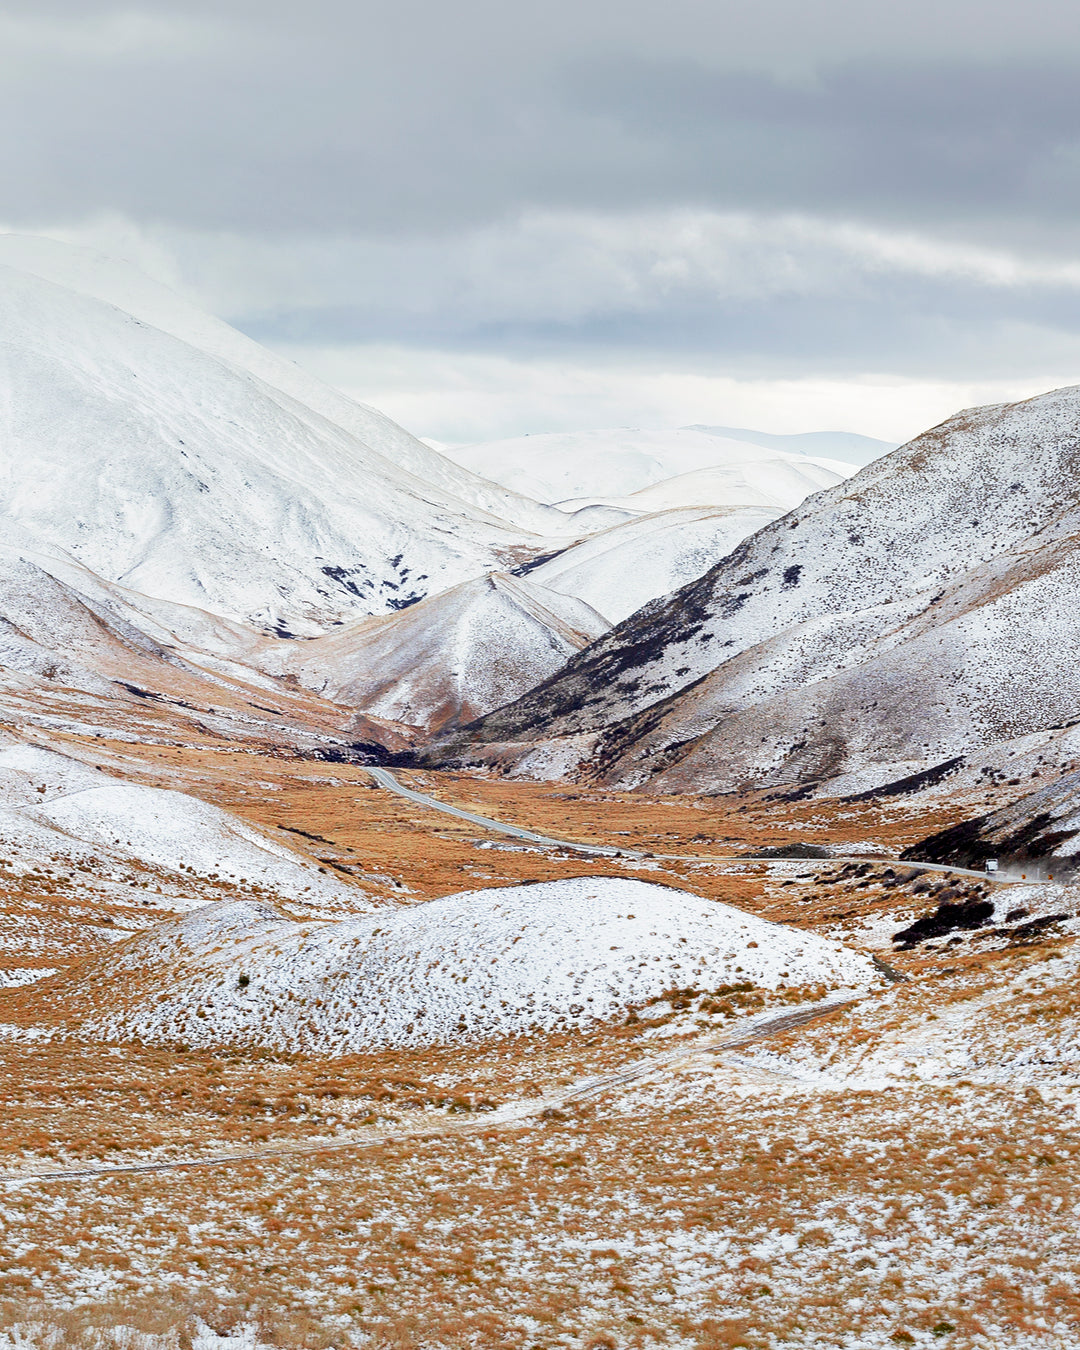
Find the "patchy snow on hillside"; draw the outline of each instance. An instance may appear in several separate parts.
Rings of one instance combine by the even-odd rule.
[[[770,988],[808,984],[867,988],[880,980],[869,957],[812,934],[793,930],[698,896],[633,880],[589,877],[461,893],[412,907],[384,910],[376,916],[321,924],[294,923],[270,906],[249,900],[211,906],[126,942],[55,989],[88,1031],[99,1036],[194,1045],[244,1044],[316,1053],[346,1053],[380,1045],[417,1045],[586,1026],[616,1017],[675,988],[711,989],[738,982]]]
[[[368,619],[306,642],[276,643],[263,649],[262,668],[296,675],[305,685],[373,716],[429,730],[475,718],[514,699],[561,668],[568,658],[606,631],[609,623],[583,600],[537,583],[534,573],[523,577],[495,573],[463,583],[391,616]]]
[[[321,873],[316,865],[224,810],[183,793],[127,783],[58,753],[26,745],[0,746],[0,848],[17,871],[32,871],[45,862],[92,868],[97,881],[127,884],[131,864],[149,868],[180,883],[191,894],[187,903],[172,896],[160,902],[175,910],[206,903],[193,883],[210,879],[224,883],[257,885],[284,899],[314,907],[347,903],[351,910],[375,908],[360,889]]]
[[[1080,640],[1075,596],[1080,585],[1079,389],[1071,387],[1015,404],[965,411],[761,529],[703,577],[624,621],[574,659],[543,688],[490,715],[470,736],[423,753],[427,764],[494,761],[530,774],[583,772],[626,790],[646,785],[663,792],[728,791],[744,786],[823,782],[880,767],[877,783],[887,783],[899,763],[915,770],[1072,721],[1080,698],[1080,672],[1068,655]]]

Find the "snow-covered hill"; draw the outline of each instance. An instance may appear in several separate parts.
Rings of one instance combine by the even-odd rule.
[[[625,428],[546,434],[447,448],[446,454],[462,465],[538,501],[561,504],[567,511],[588,503],[622,499],[671,478],[713,468],[730,475],[682,485],[683,498],[650,505],[640,500],[629,509],[661,510],[671,505],[769,505],[789,509],[809,493],[837,482],[854,471],[851,464],[716,435],[705,429],[642,430]],[[689,495],[694,487],[706,490],[705,497]]]
[[[185,910],[200,907],[215,895],[215,888],[258,887],[268,894],[311,908],[361,913],[375,910],[376,904],[357,887],[322,872],[316,865],[229,813],[184,793],[128,783],[62,754],[29,745],[0,740],[0,841],[6,869],[15,875],[65,875],[92,872],[95,885],[114,903],[138,905],[152,902],[157,910]]]
[[[344,428],[245,371],[112,306],[24,272],[0,266],[5,325],[0,384],[6,419],[0,449],[0,521],[15,523],[44,546],[60,548],[101,577],[147,595],[194,606],[271,631],[311,633],[353,617],[390,611],[476,575],[522,561],[541,542],[404,469]]]
[[[363,620],[311,641],[266,644],[259,661],[263,668],[296,675],[306,686],[365,713],[426,731],[470,720],[514,700],[537,683],[558,671],[570,657],[604,632],[610,624],[583,601],[537,584],[534,578],[495,574],[463,583],[392,616]]]
[[[849,468],[842,472],[826,466],[826,461],[776,459],[732,459],[726,463],[681,474],[623,496],[591,497],[557,503],[561,509],[577,513],[588,507],[603,506],[638,513],[649,513],[689,507],[763,507],[782,512],[792,509],[813,493],[841,482],[855,470]]]
[[[758,532],[700,580],[636,613],[572,661],[565,671],[506,709],[430,755],[429,762],[489,757],[539,775],[584,772],[615,784],[673,791],[821,781],[856,772],[881,784],[975,748],[1049,728],[1075,718],[1080,702],[1080,670],[1070,656],[1080,640],[1080,390],[1072,387],[1021,403],[963,412]]]
[[[779,926],[719,903],[639,881],[591,877],[540,884],[466,892],[412,907],[386,908],[374,917],[319,924],[295,923],[271,906],[249,901],[214,906],[164,925],[42,986],[42,997],[61,999],[69,1017],[92,1035],[162,1044],[265,1046],[309,1053],[340,1054],[382,1045],[419,1045],[577,1027],[615,1018],[673,988],[713,989],[735,982],[770,988],[808,984],[867,987],[879,982],[871,958],[816,935]]]
[[[777,517],[780,512],[759,507],[737,508],[704,508],[659,511],[612,527],[564,551],[529,572],[529,579],[551,590],[580,598],[611,622],[619,622],[651,600],[668,593],[703,574],[733,550],[742,540]]]
[[[899,442],[882,440],[852,432],[809,432],[781,434],[727,426],[695,424],[682,429],[701,432],[792,454],[821,457],[842,462],[847,465],[861,467],[873,462],[899,447]]]

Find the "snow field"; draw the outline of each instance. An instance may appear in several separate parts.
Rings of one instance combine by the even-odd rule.
[[[870,986],[878,981],[870,958],[814,935],[788,929],[724,905],[632,879],[578,878],[555,882],[465,892],[409,908],[388,908],[376,915],[331,923],[297,924],[264,904],[248,901],[216,905],[169,923],[110,952],[109,964],[91,977],[99,992],[114,981],[118,990],[139,991],[90,1015],[83,1028],[106,1038],[200,1045],[241,1044],[323,1054],[348,1053],[376,1046],[411,1046],[590,1026],[677,988],[713,989],[734,982],[774,989],[784,985]]]
[[[810,492],[840,481],[855,470],[854,464],[818,458],[694,428],[654,430],[618,428],[534,435],[445,449],[446,455],[472,471],[541,502],[558,504],[562,510],[573,512],[593,502],[637,511],[663,509],[671,505],[766,505],[790,509]],[[635,502],[631,495],[665,482],[659,501],[670,491],[678,499],[651,506],[648,499]],[[704,470],[716,475],[711,481],[687,482],[669,489],[665,481]]]
[[[271,632],[309,633],[361,615],[385,612],[504,564],[505,554],[540,546],[540,538],[466,501],[393,461],[394,436],[380,438],[377,414],[370,428],[374,444],[228,360],[99,300],[0,263],[0,289],[7,317],[0,397],[9,411],[1,453],[0,519],[13,522],[44,546],[60,549],[106,580],[161,600],[192,606]],[[564,515],[536,510],[566,529]]]
[[[619,622],[653,599],[663,596],[703,574],[727,555],[743,540],[776,519],[780,512],[762,507],[730,508],[690,507],[676,510],[663,510],[609,528],[570,548],[530,572],[529,579],[551,590],[581,599],[613,623]]]

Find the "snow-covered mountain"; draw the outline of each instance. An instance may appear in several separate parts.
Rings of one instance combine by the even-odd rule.
[[[559,532],[566,523],[537,503],[476,475],[434,450],[377,410],[357,402],[213,316],[129,264],[82,248],[35,236],[0,234],[0,265],[35,276],[82,296],[96,299],[238,371],[254,376],[265,393],[275,391],[315,412],[408,473],[484,513],[539,533]]]
[[[0,686],[22,692],[70,690],[101,698],[156,698],[207,710],[219,685],[233,710],[259,706],[250,691],[288,677],[371,718],[403,724],[406,738],[484,715],[552,676],[604,627],[707,570],[774,514],[841,480],[845,466],[694,432],[592,434],[562,447],[567,465],[595,457],[597,475],[617,473],[618,498],[572,502],[565,511],[527,499],[446,459],[373,410],[354,403],[127,266],[46,240],[0,235],[0,295],[6,315],[0,384],[6,415],[0,450],[0,540],[8,565],[0,590]],[[670,470],[707,462],[673,479]]]
[[[701,432],[796,455],[817,456],[838,461],[848,465],[862,467],[899,448],[899,442],[882,440],[852,432],[809,432],[780,434],[727,426],[695,424],[682,429]]]
[[[740,544],[742,540],[781,514],[761,507],[733,508],[700,507],[660,511],[612,526],[529,570],[528,578],[555,592],[577,597],[612,622],[619,622],[648,602],[669,592],[702,575]]]
[[[546,434],[447,448],[445,454],[475,472],[542,502],[560,504],[568,511],[588,503],[622,499],[666,480],[702,470],[719,470],[717,478],[683,483],[681,498],[665,505],[772,505],[789,509],[810,492],[838,481],[854,471],[852,463],[717,435],[707,429],[642,430],[625,428]],[[641,500],[629,506],[631,510],[666,509]],[[695,487],[706,495],[692,495]]]
[[[1070,655],[1080,641],[1080,389],[1070,387],[1024,402],[963,412],[756,533],[701,579],[636,613],[571,661],[562,673],[429,755],[429,761],[492,759],[541,776],[580,772],[626,788],[646,784],[656,790],[728,790],[747,784],[806,784],[854,773],[885,783],[971,749],[1045,730],[1075,718],[1080,708],[1080,669]]]
[[[826,461],[775,459],[732,459],[728,462],[680,474],[623,496],[589,497],[558,503],[561,509],[575,513],[591,507],[604,506],[636,513],[650,513],[690,507],[772,508],[781,513],[797,505],[812,493],[835,485],[851,475],[853,468],[829,468]]]
[[[426,731],[473,719],[507,703],[562,668],[568,659],[609,628],[608,622],[581,600],[537,584],[533,576],[518,577],[497,573],[465,582],[392,616],[369,618],[311,641],[265,644],[258,660],[262,669],[295,675],[304,685],[366,714]]]
[[[47,547],[58,548],[103,578],[149,596],[194,606],[271,631],[313,633],[353,617],[390,611],[489,570],[515,565],[537,550],[541,541],[402,467],[382,451],[399,449],[405,433],[379,448],[246,370],[104,302],[22,271],[0,266],[0,290],[5,316],[0,392],[5,409],[0,486],[0,518]]]

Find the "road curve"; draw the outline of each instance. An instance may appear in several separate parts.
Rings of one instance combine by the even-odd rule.
[[[638,857],[642,856],[610,847],[557,839],[546,836],[455,807],[430,796],[415,791],[402,784],[386,769],[373,766],[364,766],[366,771],[383,787],[417,803],[487,829],[502,833],[514,838],[547,846],[571,850],[591,855],[609,857],[626,856]]]
[[[419,804],[477,825],[521,840],[595,856],[636,860],[719,862],[790,862],[809,867],[831,866],[836,863],[894,863],[919,869],[977,878],[997,884],[1049,884],[1034,882],[1020,883],[982,871],[926,862],[901,862],[897,859],[854,855],[836,855],[821,859],[756,857],[745,855],[683,855],[647,854],[629,849],[587,844],[549,837],[459,808],[406,787],[387,768],[364,766],[365,771],[381,786]]]

